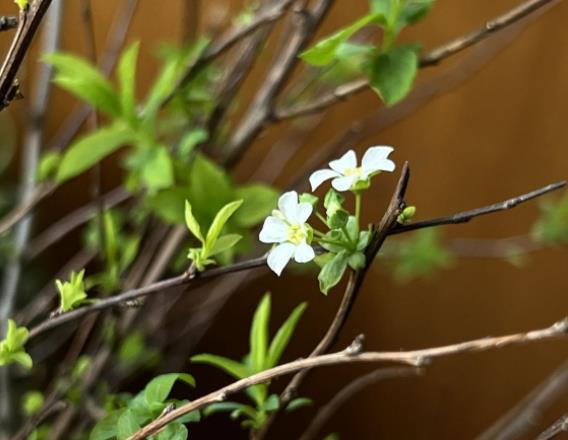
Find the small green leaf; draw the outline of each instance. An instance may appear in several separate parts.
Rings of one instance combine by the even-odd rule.
[[[407,206],[398,216],[396,221],[400,224],[407,224],[411,222],[413,217],[416,213],[416,207],[414,206]]]
[[[238,409],[242,409],[245,405],[241,403],[233,402],[220,402],[218,403],[214,403],[209,405],[203,410],[204,416],[208,417],[213,414],[221,412],[230,412],[234,411]]]
[[[319,198],[309,193],[302,193],[299,197],[299,202],[302,203],[308,203],[312,205],[312,208],[316,206],[319,200]]]
[[[267,398],[262,407],[263,410],[267,412],[272,412],[278,410],[278,409],[280,405],[279,396],[276,394],[272,394]]]
[[[57,71],[53,81],[59,86],[103,112],[112,117],[119,117],[121,106],[116,93],[109,81],[91,64],[82,58],[71,54],[57,53],[51,53],[43,57],[44,61],[53,65]]]
[[[197,363],[203,363],[214,366],[224,371],[230,375],[237,379],[241,379],[248,376],[249,374],[246,366],[238,362],[231,359],[216,355],[210,354],[204,353],[206,354],[201,354],[191,357],[191,361]]]
[[[322,268],[318,276],[320,291],[327,296],[328,291],[340,282],[347,267],[348,263],[348,257],[347,252],[343,251],[338,254]]]
[[[414,46],[408,45],[393,48],[377,56],[372,62],[369,74],[369,82],[372,88],[376,91],[387,106],[391,106],[402,100],[410,91],[416,75],[418,67],[418,57]]]
[[[117,437],[117,424],[120,417],[124,411],[123,410],[119,410],[108,413],[106,417],[105,417],[97,423],[91,432],[89,436],[89,440],[108,440],[113,439]]]
[[[296,398],[289,402],[289,403],[286,408],[286,412],[290,412],[294,411],[303,407],[309,406],[313,404],[312,400],[308,398]]]
[[[47,153],[43,155],[38,166],[37,177],[39,181],[45,181],[54,176],[56,172],[61,161],[61,153],[53,151]]]
[[[144,390],[144,399],[148,405],[155,403],[163,403],[168,397],[175,382],[179,380],[184,382],[193,387],[195,387],[195,380],[191,375],[184,373],[170,373],[158,376],[151,380],[146,386]]]
[[[136,65],[140,46],[139,42],[135,42],[127,49],[123,53],[118,63],[117,70],[118,74],[120,102],[123,116],[132,124],[136,119],[136,100],[135,96],[136,88]]]
[[[87,299],[87,295],[83,279],[85,271],[83,268],[79,273],[71,272],[70,281],[66,282],[62,282],[59,280],[55,281],[56,286],[59,293],[60,301],[60,305],[59,310],[62,312],[67,312],[81,305]]]
[[[366,259],[365,255],[361,252],[357,252],[349,256],[348,265],[354,270],[364,269],[366,263]]]
[[[404,2],[404,6],[398,18],[399,23],[398,24],[399,28],[415,23],[419,21],[425,17],[431,9],[433,5],[434,1],[432,0],[407,0]]]
[[[22,401],[22,409],[25,416],[29,417],[37,413],[42,407],[44,403],[45,399],[43,394],[39,391],[29,391],[24,394]]]
[[[379,14],[372,13],[363,17],[350,25],[340,30],[328,37],[320,41],[314,46],[303,52],[300,56],[303,60],[312,65],[317,66],[324,66],[329,64],[335,60],[337,52],[341,45],[362,28],[374,22],[382,16]]]
[[[239,210],[235,213],[234,218],[236,224],[244,228],[254,227],[261,222],[270,214],[274,206],[276,206],[279,195],[276,191],[268,186],[259,184],[253,184],[240,187],[235,190],[235,197],[244,201]]]
[[[204,259],[209,257],[224,226],[229,219],[241,205],[244,202],[241,200],[237,200],[226,205],[218,212],[208,230],[203,249]]]
[[[186,199],[185,210],[185,221],[188,228],[191,233],[203,244],[205,244],[205,240],[201,232],[201,229],[199,224],[195,218],[192,211],[192,207],[190,203]]]
[[[346,210],[342,209],[337,209],[332,214],[328,216],[327,221],[327,225],[332,229],[337,229],[345,227],[349,219],[349,214]]]
[[[118,440],[124,440],[128,438],[133,434],[137,432],[141,427],[136,418],[132,410],[128,409],[122,413],[118,419],[117,424],[117,436]]]
[[[271,305],[271,298],[269,293],[266,293],[261,300],[255,312],[252,322],[250,334],[250,353],[252,370],[256,373],[265,369],[267,361],[268,331],[268,327]]]
[[[12,319],[8,319],[8,326],[5,339],[0,342],[0,366],[7,365],[15,362],[21,364],[24,368],[29,369],[32,367],[33,363],[31,357],[25,352],[24,347],[27,341],[29,333],[28,329],[24,327],[17,327],[16,323]]]
[[[179,423],[170,423],[152,439],[159,440],[186,440],[188,437],[188,429],[183,424]]]
[[[227,234],[218,238],[208,256],[211,257],[223,252],[231,248],[239,242],[242,238],[242,236],[238,234]]]
[[[184,188],[178,187],[173,187],[148,196],[144,199],[145,206],[152,210],[152,212],[158,216],[164,221],[170,224],[184,224],[184,205],[188,195],[188,191]]]
[[[14,4],[15,3],[19,6],[20,10],[24,10],[28,7],[29,3],[29,0],[14,0]]]
[[[56,177],[56,182],[61,183],[80,174],[94,165],[110,154],[131,141],[133,136],[131,131],[122,124],[115,124],[100,129],[83,137],[69,147],[64,154],[59,167]]]
[[[187,158],[193,151],[197,145],[207,140],[209,135],[208,136],[208,132],[202,129],[195,129],[186,133],[182,138],[180,142],[178,147],[179,155],[184,158]]]
[[[277,365],[294,332],[299,320],[307,307],[307,303],[303,302],[294,309],[286,321],[282,325],[274,337],[269,348],[265,368],[271,368]]]
[[[533,227],[531,233],[532,236],[535,241],[550,245],[560,244],[564,244],[568,243],[568,190],[560,199],[554,202],[547,200],[540,205],[541,211],[540,217]]]
[[[172,186],[174,182],[174,173],[172,160],[165,146],[158,146],[157,148],[153,148],[151,153],[141,169],[141,177],[147,189],[152,193],[153,193],[159,190],[168,188]]]

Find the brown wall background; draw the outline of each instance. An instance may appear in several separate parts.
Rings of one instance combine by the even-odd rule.
[[[396,146],[394,157],[399,165],[407,159],[413,168],[408,200],[417,205],[420,219],[492,203],[567,177],[568,3],[562,2],[533,23],[509,46],[462,85],[424,105],[404,120],[368,137],[356,147],[360,151],[373,144],[388,144]],[[411,349],[446,344],[479,337],[544,327],[565,316],[568,309],[567,254],[565,247],[536,252],[522,269],[491,259],[462,259],[451,269],[436,274],[433,278],[401,285],[394,283],[383,261],[375,264],[337,348],[345,347],[359,332],[367,335],[366,348],[381,350]],[[479,433],[515,404],[568,356],[566,341],[556,341],[440,360],[425,369],[423,376],[383,382],[367,389],[345,406],[326,429],[326,433],[338,431],[344,439],[468,439]],[[279,280],[268,274],[249,282],[231,299],[196,350],[238,356],[246,353],[248,324],[256,303],[265,290],[273,291],[273,325],[278,324],[294,305],[306,299],[310,305],[286,358],[291,359],[307,354],[327,327],[341,296],[336,288],[327,299],[319,294],[313,276],[289,275]],[[427,49],[471,30],[519,2],[513,1],[439,0],[427,20],[405,33],[404,39],[420,41]],[[143,56],[139,69],[140,92],[150,83],[159,66],[151,54],[160,41],[178,42],[181,34],[181,1],[142,1],[130,33],[130,41],[141,39]],[[292,174],[315,149],[349,126],[350,121],[375,110],[381,105],[373,93],[364,93],[334,108],[276,182],[283,189],[291,180]],[[466,225],[443,228],[444,237],[497,238],[526,233],[538,214],[536,202],[478,220]],[[373,366],[332,367],[314,373],[302,392],[319,403],[326,402],[340,387]],[[78,1],[67,1],[63,45],[67,50],[85,52],[85,41],[79,22]],[[235,175],[242,180],[252,173],[260,157],[288,127],[276,126],[262,136]],[[338,0],[322,31],[322,36],[350,20],[366,8],[366,2]],[[364,213],[369,222],[380,215],[397,176],[387,175],[378,180]],[[92,2],[99,50],[117,7],[116,0]],[[293,414],[278,426],[280,433],[272,438],[294,439],[314,414],[314,408]],[[74,105],[70,97],[56,91],[48,120],[51,134]],[[202,368],[190,368],[197,373],[199,394],[226,382],[226,377]],[[203,28],[214,21],[224,6],[237,10],[239,1],[203,2]],[[218,430],[214,438],[238,438],[234,424],[216,419],[203,427]],[[54,205],[68,210],[69,196],[85,193],[81,187],[65,187],[53,200]],[[420,74],[419,83],[459,63],[462,55]],[[568,409],[568,396],[543,416],[544,425]],[[22,75],[26,87],[30,87],[36,56],[32,54]],[[270,52],[247,84],[249,95],[270,59]],[[45,209],[40,214],[44,223],[62,215],[55,209]],[[26,108],[19,102],[10,110],[16,121]],[[59,247],[57,255],[66,255],[75,244],[68,243]],[[213,438],[198,427],[193,438]],[[174,322],[189,319],[184,309]],[[0,13],[14,9],[4,1]],[[107,176],[107,185],[117,177]]]

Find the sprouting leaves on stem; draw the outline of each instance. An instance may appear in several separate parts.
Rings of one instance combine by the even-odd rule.
[[[11,319],[9,319],[5,338],[0,343],[0,366],[4,366],[13,363],[20,363],[25,369],[30,369],[33,364],[32,359],[29,354],[25,351],[24,347],[27,341],[29,333],[27,328],[23,327],[17,327],[16,323]]]
[[[63,282],[60,279],[55,281],[56,286],[59,293],[60,303],[59,311],[62,313],[67,312],[76,308],[83,304],[87,301],[87,295],[83,278],[85,271],[83,268],[79,273],[71,272],[70,279],[71,280]]]
[[[308,305],[304,303],[297,306],[278,330],[270,341],[269,336],[269,326],[271,307],[271,297],[268,292],[262,298],[255,312],[251,325],[249,340],[250,350],[241,363],[225,357],[211,354],[202,354],[191,357],[191,361],[211,365],[224,371],[236,379],[241,379],[278,365],[281,358],[292,337],[300,319]],[[268,385],[260,384],[248,388],[246,392],[248,396],[253,402],[254,406],[236,402],[225,402],[212,404],[203,411],[206,416],[219,412],[229,412],[234,420],[242,418],[242,427],[257,429],[265,423],[268,414],[280,408],[279,397],[275,394],[268,395]],[[311,403],[308,399],[299,398],[292,401],[287,405],[286,410],[293,410]]]

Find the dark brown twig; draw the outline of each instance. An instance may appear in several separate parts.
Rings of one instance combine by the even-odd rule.
[[[18,24],[18,20],[17,17],[13,16],[0,16],[0,32],[1,32],[17,28]]]

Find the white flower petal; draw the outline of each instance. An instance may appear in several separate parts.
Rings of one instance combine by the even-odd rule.
[[[288,225],[282,220],[276,217],[270,216],[265,219],[262,229],[259,234],[259,240],[264,243],[279,243],[287,240]]]
[[[312,173],[309,179],[312,191],[314,191],[325,181],[332,178],[340,175],[340,173],[328,169],[323,170],[319,170]]]
[[[315,253],[312,247],[308,245],[305,241],[301,242],[295,249],[294,258],[296,262],[301,263],[307,263],[315,258]]]
[[[277,246],[271,250],[268,256],[267,261],[269,268],[279,276],[280,276],[284,268],[288,263],[292,257],[295,252],[296,247],[291,243],[284,243]]]
[[[345,176],[336,178],[332,181],[332,185],[334,189],[341,192],[346,191],[348,191],[358,179],[358,177],[354,175],[352,176]]]
[[[278,203],[278,207],[282,214],[284,215],[285,219],[291,222],[296,223],[296,212],[298,208],[298,195],[296,191],[290,191],[285,193],[279,198]]]
[[[362,170],[364,175],[367,176],[372,173],[379,171],[394,171],[395,167],[394,162],[388,159],[388,156],[394,149],[388,146],[376,146],[368,149],[365,153],[362,160]]]
[[[329,165],[332,169],[342,174],[348,169],[352,169],[357,167],[357,160],[355,152],[352,150],[347,151],[342,157],[336,160],[330,162]]]
[[[313,209],[312,205],[309,203],[303,202],[298,205],[298,208],[296,214],[296,219],[298,220],[299,224],[305,224],[308,219],[312,213]]]

